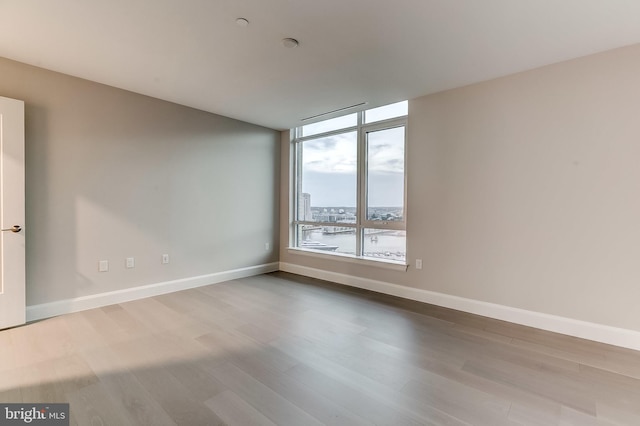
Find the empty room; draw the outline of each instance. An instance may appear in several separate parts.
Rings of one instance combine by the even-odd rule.
[[[640,3],[624,0],[474,0],[322,1],[297,0],[75,1],[2,0],[0,12],[0,425],[624,425],[640,425]]]

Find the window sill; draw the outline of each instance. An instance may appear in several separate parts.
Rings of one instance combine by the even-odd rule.
[[[287,249],[289,254],[300,255],[322,259],[368,266],[405,272],[409,265],[403,262],[383,259],[375,259],[360,257],[352,255],[338,253],[326,254],[318,251],[305,249],[294,247],[290,247]]]

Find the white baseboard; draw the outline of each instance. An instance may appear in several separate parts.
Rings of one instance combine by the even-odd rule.
[[[619,328],[532,311],[455,296],[368,279],[287,263],[281,262],[279,270],[283,271],[386,294],[475,314],[496,319],[576,337],[640,351],[640,331]]]
[[[152,284],[109,292],[46,303],[37,305],[27,306],[26,310],[27,322],[75,312],[116,304],[159,295],[218,283],[231,280],[253,276],[276,271],[278,270],[278,263],[272,263],[204,275]]]

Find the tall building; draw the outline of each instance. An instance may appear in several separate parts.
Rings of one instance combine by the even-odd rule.
[[[311,208],[311,195],[308,193],[300,193],[298,204],[298,216],[299,220],[304,221],[309,221],[313,220]]]

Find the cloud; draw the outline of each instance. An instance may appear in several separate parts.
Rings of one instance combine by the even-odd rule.
[[[335,149],[337,144],[337,141],[331,138],[325,138],[315,141],[315,143],[313,149],[315,149],[323,151],[329,151]]]
[[[356,131],[342,134],[301,142],[303,170],[302,183],[302,191],[311,194],[312,206],[355,206],[357,173],[357,140]],[[368,133],[368,152],[367,152],[370,206],[402,206],[404,181],[404,129],[389,129]]]
[[[371,157],[372,156],[378,155],[386,150],[393,148],[392,144],[379,143],[377,144],[371,144],[368,148],[368,153]]]
[[[369,173],[373,172],[390,173],[403,173],[404,169],[404,127],[371,132],[368,135],[367,145],[368,165]]]
[[[401,146],[385,145],[385,149],[379,149],[374,152],[369,151],[368,162],[368,172],[404,173],[404,151]]]
[[[302,142],[302,153],[303,169],[306,171],[311,171],[323,173],[355,173],[357,169],[357,145],[355,132],[344,134]]]

